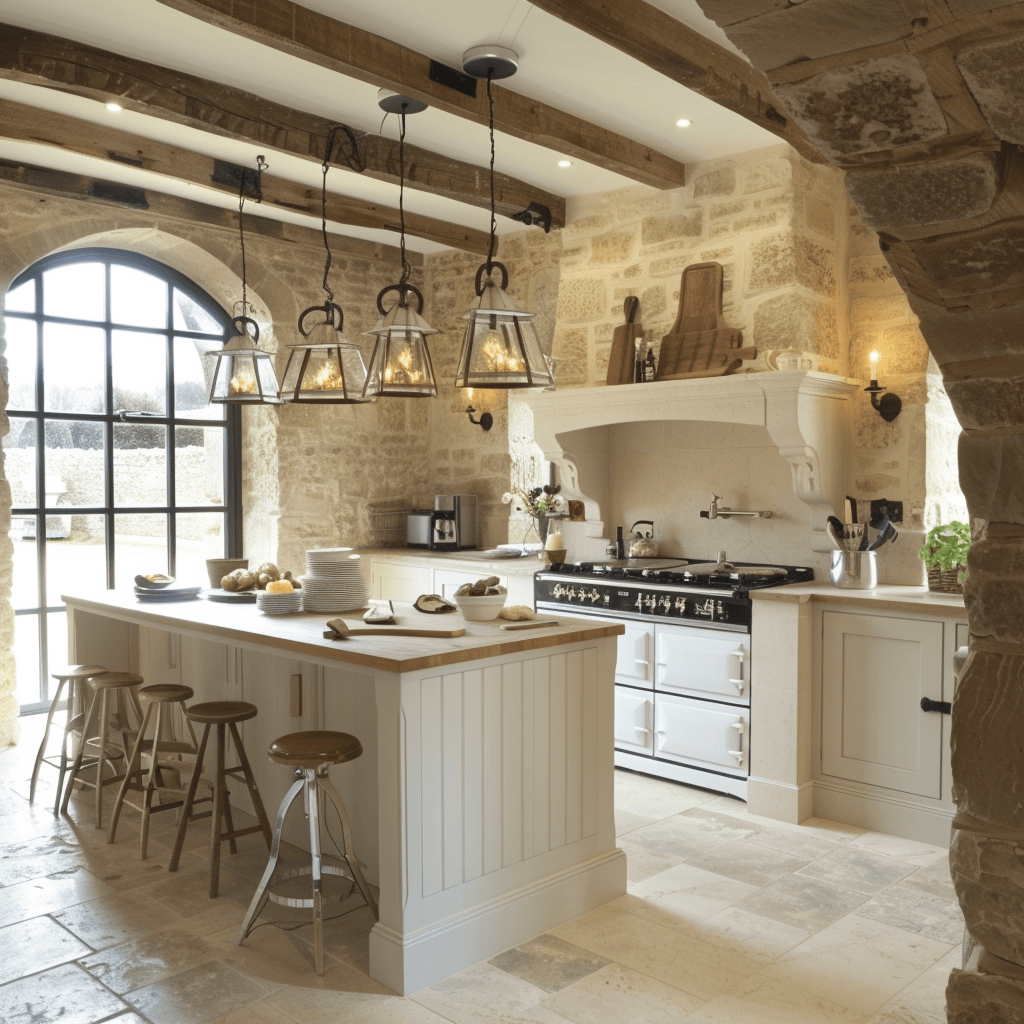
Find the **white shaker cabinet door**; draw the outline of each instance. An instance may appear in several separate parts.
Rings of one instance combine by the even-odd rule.
[[[653,755],[653,705],[652,694],[625,686],[615,686],[614,744],[617,749],[648,755]]]
[[[419,596],[430,592],[430,569],[423,566],[374,559],[372,564],[370,597],[374,599],[392,600],[412,604]]]
[[[732,633],[701,628],[658,623],[656,627],[656,668],[655,685],[657,690],[732,703],[750,705],[750,636],[745,633]]]
[[[655,755],[661,758],[677,760],[708,769],[746,775],[749,770],[749,713],[746,708],[729,706],[708,701],[658,694],[656,698]]]
[[[943,623],[936,621],[826,611],[823,615],[822,660],[822,773],[827,775],[926,797],[940,798],[942,749],[942,715],[921,710],[922,697],[934,698],[943,691]]]
[[[617,638],[616,679],[632,686],[642,686],[653,689],[654,669],[653,663],[654,643],[653,628],[649,625],[630,622],[622,622],[626,632]]]

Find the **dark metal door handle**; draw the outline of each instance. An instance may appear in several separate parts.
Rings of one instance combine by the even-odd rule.
[[[926,712],[940,712],[944,714],[951,714],[951,702],[946,702],[936,701],[926,697],[923,697],[920,702],[921,709]]]

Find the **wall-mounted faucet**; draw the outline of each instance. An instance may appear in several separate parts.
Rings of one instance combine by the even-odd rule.
[[[741,511],[719,506],[720,496],[713,493],[709,510],[700,511],[700,517],[709,519],[724,518],[730,518],[735,516],[756,517],[770,519],[774,514],[770,511]]]

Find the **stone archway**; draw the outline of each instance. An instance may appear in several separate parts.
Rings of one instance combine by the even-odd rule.
[[[969,614],[971,652],[953,703],[952,733],[955,816],[950,860],[953,878],[967,925],[964,969],[952,971],[947,991],[948,1019],[956,1024],[1009,1024],[1024,1021],[1024,637],[1024,156],[1024,91],[1024,5],[1007,0],[697,0],[703,10],[768,78],[774,90],[829,163],[845,170],[848,190],[866,223],[879,233],[880,247],[911,303],[961,426],[960,480],[975,530],[964,600]]]

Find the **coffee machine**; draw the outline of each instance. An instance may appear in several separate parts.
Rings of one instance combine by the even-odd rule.
[[[477,519],[477,496],[470,494],[460,494],[456,495],[435,495],[434,511],[454,511],[455,533],[458,542],[455,550],[477,547],[479,542]]]

